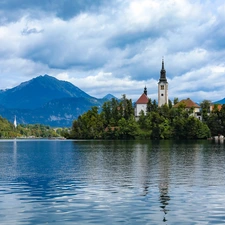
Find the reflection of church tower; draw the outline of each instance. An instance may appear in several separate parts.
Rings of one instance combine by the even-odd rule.
[[[165,104],[169,105],[168,104],[168,83],[166,77],[166,70],[164,68],[164,59],[162,59],[162,68],[160,74],[160,78],[158,84],[158,106],[160,107]]]
[[[163,215],[163,221],[165,222],[167,221],[166,216],[169,210],[168,207],[170,199],[169,193],[170,179],[170,167],[172,163],[170,159],[170,154],[169,152],[162,151],[159,155],[160,160],[159,161],[159,177],[160,175],[159,182],[159,188],[160,198],[159,198],[161,205],[160,203],[160,207],[164,214]]]
[[[161,205],[160,206],[163,212],[164,212],[163,221],[165,222],[167,221],[166,216],[166,215],[168,212],[167,205],[169,205],[170,197],[168,194],[169,190],[168,189],[168,185],[167,183],[163,183],[161,184],[160,185],[160,201]]]

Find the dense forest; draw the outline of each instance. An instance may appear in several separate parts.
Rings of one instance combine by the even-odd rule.
[[[142,110],[138,120],[134,117],[134,109],[131,100],[127,99],[124,94],[121,100],[112,99],[112,100],[104,103],[101,109],[92,106],[92,109],[80,116],[73,123],[71,132],[66,136],[70,138],[81,139],[205,139],[212,136],[220,134],[225,134],[225,104],[220,111],[215,104],[213,112],[210,112],[210,101],[204,100],[201,104],[202,121],[192,116],[193,109],[186,110],[185,105],[181,105],[177,108],[174,108],[171,101],[169,99],[169,104],[158,108],[156,101],[148,100],[146,116]],[[178,102],[177,97],[173,102]]]
[[[18,138],[33,138],[31,137],[40,138],[44,138],[59,137],[65,134],[66,133],[68,133],[68,131],[63,129],[54,129],[44,125],[38,124],[31,125],[27,125],[19,124],[15,129],[14,125],[7,120],[1,117],[0,118],[0,138],[13,138],[17,137]]]

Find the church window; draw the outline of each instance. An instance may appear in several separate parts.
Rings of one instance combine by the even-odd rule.
[[[161,90],[164,90],[164,85],[161,85]]]
[[[163,94],[160,95],[163,96]]]

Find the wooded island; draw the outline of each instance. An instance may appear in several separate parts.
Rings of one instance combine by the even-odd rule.
[[[153,102],[150,98],[147,105],[147,109],[146,116],[143,110],[137,120],[134,115],[134,110],[131,99],[127,99],[124,94],[121,100],[112,99],[112,100],[104,103],[101,109],[92,106],[92,109],[80,116],[73,123],[71,132],[66,136],[75,139],[205,139],[216,135],[225,133],[225,105],[219,110],[215,104],[214,109],[210,112],[210,101],[205,100],[200,104],[202,120],[200,120],[192,115],[192,109],[187,110],[184,105],[180,104],[178,108],[173,107],[171,99],[169,103],[159,107],[155,100]],[[174,104],[179,100],[174,98]]]

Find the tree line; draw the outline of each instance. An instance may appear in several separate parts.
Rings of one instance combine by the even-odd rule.
[[[28,124],[29,125],[22,124],[18,124],[18,126],[16,127],[6,119],[0,116],[0,138],[22,138],[33,137],[44,138],[59,137],[65,134],[69,132],[67,130],[65,133],[63,129],[54,129],[49,126],[44,125],[40,124],[32,124],[34,125]]]
[[[80,139],[205,139],[212,136],[225,133],[225,105],[219,110],[215,104],[213,111],[210,112],[210,101],[205,100],[200,104],[201,106],[202,121],[192,116],[193,108],[187,110],[185,106],[181,104],[178,108],[174,108],[170,99],[168,105],[163,105],[162,107],[158,107],[156,101],[149,99],[146,112],[145,114],[142,110],[137,121],[134,115],[134,108],[131,99],[127,99],[124,94],[121,100],[113,99],[107,102],[105,102],[101,108],[93,107],[73,122],[71,132],[67,134],[67,138]],[[174,103],[178,102],[178,98],[174,98]]]
[[[200,104],[201,110],[202,121],[192,116],[193,109],[186,110],[185,105],[181,105],[177,108],[174,108],[170,99],[168,105],[158,106],[155,100],[149,99],[145,114],[142,110],[137,120],[134,115],[134,108],[131,99],[127,99],[125,94],[123,95],[121,100],[113,99],[104,103],[101,108],[93,107],[73,122],[71,129],[67,128],[62,128],[54,129],[49,126],[38,124],[28,125],[20,124],[15,128],[13,124],[0,116],[0,138],[29,137],[36,137],[45,138],[58,137],[62,136],[66,138],[77,139],[203,139],[221,134],[225,135],[225,104],[220,107],[216,104],[211,112],[210,110],[210,101],[205,100]],[[174,98],[174,104],[178,102],[178,98]]]

